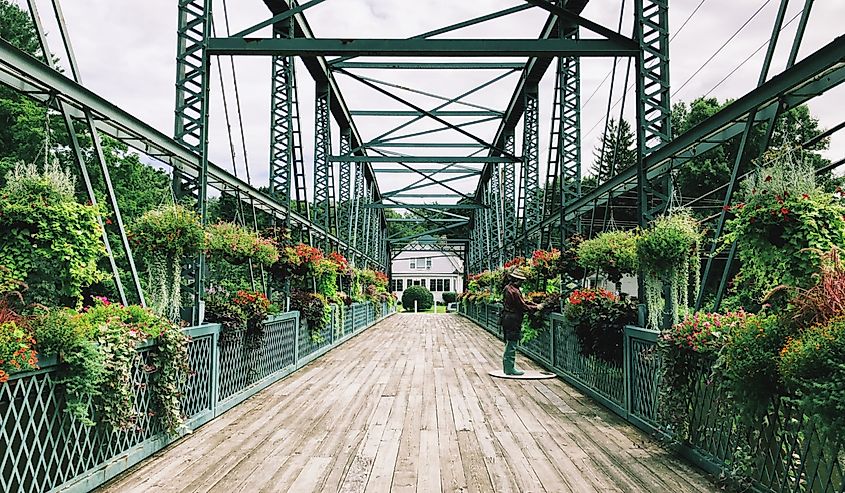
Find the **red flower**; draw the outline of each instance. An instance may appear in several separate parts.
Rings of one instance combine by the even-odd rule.
[[[723,211],[727,212],[731,210],[731,206],[729,205],[724,205],[722,209]]]
[[[765,177],[764,182],[770,182],[772,180],[772,176],[770,175]]]
[[[789,209],[784,207],[785,208],[781,208],[780,212],[784,215],[786,215],[790,212]]]
[[[810,197],[809,195],[805,193],[806,194],[802,194],[802,198],[805,199],[809,199]]]

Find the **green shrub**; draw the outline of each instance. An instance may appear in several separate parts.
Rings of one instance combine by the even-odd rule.
[[[610,363],[621,365],[623,358],[623,334],[624,326],[636,323],[637,315],[636,303],[628,297],[621,298],[615,294],[603,289],[583,289],[573,291],[569,296],[565,310],[566,317],[573,323],[574,331],[579,342],[582,354],[586,356],[593,356]]]
[[[444,292],[442,295],[443,301],[446,303],[453,303],[457,301],[457,293],[455,292]]]
[[[828,324],[814,326],[805,330],[797,337],[788,341],[785,347],[781,350],[778,365],[782,377],[787,388],[796,392],[801,406],[809,414],[813,414],[821,417],[825,425],[839,432],[845,425],[845,316],[832,319]]]
[[[411,286],[411,287],[403,291],[402,300],[402,304],[405,310],[413,311],[415,307],[415,300],[417,304],[416,308],[420,311],[428,310],[433,307],[434,299],[432,294],[425,286]]]

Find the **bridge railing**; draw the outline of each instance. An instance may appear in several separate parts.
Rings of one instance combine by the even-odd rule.
[[[55,360],[41,362],[40,370],[12,375],[7,383],[0,384],[0,491],[9,493],[76,492],[90,491],[177,439],[164,433],[157,417],[151,411],[150,375],[146,370],[154,344],[149,342],[139,347],[133,366],[134,406],[138,416],[134,427],[128,430],[114,431],[101,426],[86,427],[65,412],[63,388],[60,381],[59,366]],[[182,410],[186,420],[186,433],[222,414],[273,383],[295,371],[392,313],[392,309],[384,303],[378,311],[371,303],[361,303],[342,308],[333,307],[332,323],[314,337],[295,311],[266,319],[260,342],[255,340],[243,330],[223,330],[219,324],[210,324],[183,329],[190,338],[188,353],[191,372],[183,385]]]
[[[661,418],[660,401],[661,358],[657,348],[658,332],[630,325],[621,332],[624,354],[621,366],[583,354],[573,328],[564,316],[552,313],[546,320],[547,327],[537,338],[521,347],[523,353],[634,425],[669,442],[682,454],[709,472],[750,482],[754,490],[780,493],[789,491],[820,493],[845,491],[845,452],[841,438],[822,433],[814,421],[789,404],[788,397],[780,397],[773,402],[765,416],[755,423],[744,423],[741,414],[719,390],[718,384],[705,371],[696,376],[698,384],[689,408],[688,427],[682,434],[677,433]],[[459,312],[501,339],[497,321],[500,304],[462,303]],[[680,444],[675,437],[686,436]]]

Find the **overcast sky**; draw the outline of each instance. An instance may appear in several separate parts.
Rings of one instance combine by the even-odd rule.
[[[169,135],[173,132],[177,4],[176,0],[148,0],[142,3],[110,0],[76,0],[62,3],[85,86]],[[686,101],[707,93],[720,99],[737,98],[755,87],[765,49],[760,47],[768,40],[779,2],[775,0],[707,0],[680,30],[701,0],[672,0],[670,16],[671,44],[671,79],[674,90],[673,102]],[[444,0],[330,0],[307,11],[308,20],[317,37],[406,37],[522,3],[514,0],[475,0],[469,3]],[[247,157],[254,185],[267,185],[269,145],[270,58],[254,57],[235,60],[246,137]],[[611,59],[585,59],[582,63],[582,119],[585,168],[593,163],[592,153],[601,134],[610,88]],[[358,71],[359,74],[451,98],[503,73],[495,72]],[[475,38],[536,38],[546,19],[546,11],[534,9],[445,36]],[[845,5],[841,0],[818,0],[815,4],[799,55],[800,59],[842,34]],[[217,164],[231,168],[231,158],[218,76],[215,65],[211,137],[212,158]],[[614,29],[619,21],[620,5],[625,4],[622,33],[631,35],[633,0],[592,0],[582,15]],[[407,109],[342,75],[337,76],[345,98],[351,109]],[[310,175],[313,144],[313,81],[300,63],[298,75],[306,164]],[[825,129],[841,122],[845,102],[845,87],[839,87],[812,101],[809,108]],[[518,76],[513,74],[466,99],[467,102],[504,111]],[[241,0],[228,6],[233,33],[269,17],[261,0]],[[541,162],[546,163],[553,90],[552,69],[541,84]],[[356,124],[365,141],[403,120],[356,117]],[[782,71],[793,39],[797,18],[783,32],[771,74]],[[392,174],[379,176],[381,191],[389,191],[416,177]],[[838,133],[825,156],[835,160],[845,157],[845,132]],[[231,71],[228,59],[221,59],[233,121],[235,113]],[[627,61],[619,60],[613,104],[621,98]],[[712,61],[699,71],[706,60],[762,6],[761,10]],[[396,91],[420,106],[432,108],[441,102],[433,98]],[[496,122],[470,127],[480,138],[491,139],[498,126]],[[225,30],[221,0],[214,5],[218,36]],[[236,140],[238,173],[244,177],[245,161],[240,142]],[[786,20],[793,19],[805,2],[792,0]],[[432,128],[433,124],[424,120],[405,129],[410,132]],[[464,192],[474,191],[474,179],[455,185]],[[630,91],[625,113],[630,121],[633,115],[633,95]],[[49,10],[49,1],[38,0],[43,17]],[[457,141],[456,133],[443,133],[444,141]],[[58,46],[58,35],[49,35],[54,51]],[[48,31],[56,33],[55,24],[45,18]],[[436,187],[421,191],[432,194],[445,191]],[[757,54],[737,70],[739,64],[757,50]],[[611,112],[618,116],[621,104]],[[468,109],[452,105],[445,109]],[[736,69],[728,79],[716,85]]]

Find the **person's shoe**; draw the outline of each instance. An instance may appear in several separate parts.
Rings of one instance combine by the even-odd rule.
[[[504,372],[508,375],[512,375],[517,376],[524,375],[524,372],[514,367],[510,372]]]

